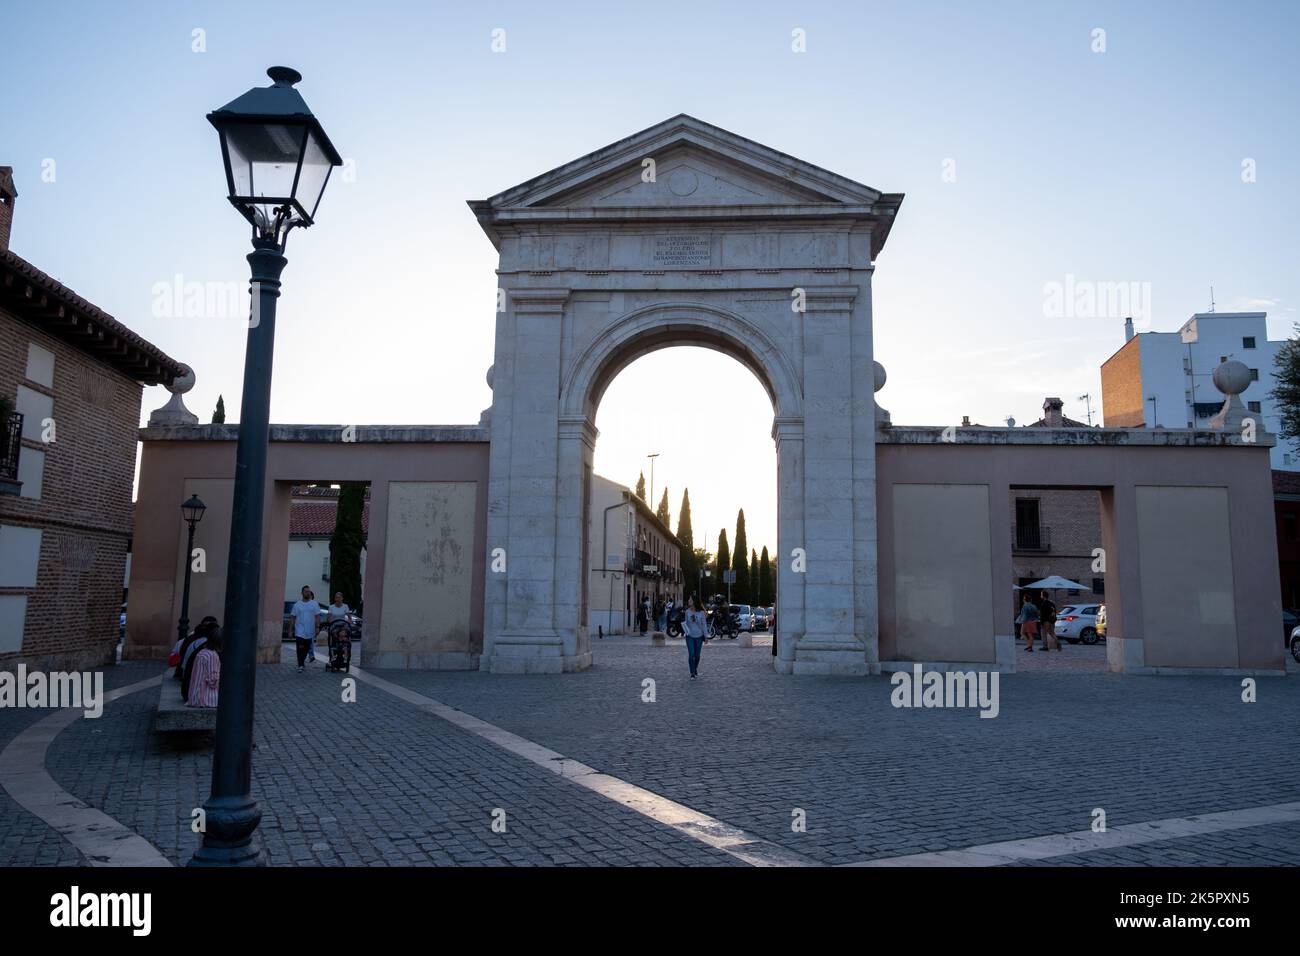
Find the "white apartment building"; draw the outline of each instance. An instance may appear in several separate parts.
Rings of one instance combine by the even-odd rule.
[[[1176,332],[1147,332],[1134,334],[1131,319],[1125,321],[1125,344],[1101,366],[1103,415],[1105,427],[1127,427],[1206,428],[1225,400],[1210,378],[1218,364],[1229,359],[1240,361],[1251,369],[1253,381],[1241,398],[1249,412],[1260,417],[1263,430],[1276,434],[1280,426],[1278,409],[1268,394],[1275,386],[1275,358],[1283,342],[1268,339],[1265,312],[1196,313]],[[1271,452],[1272,468],[1300,472],[1300,452],[1289,442],[1281,441]]]
[[[680,543],[648,506],[627,487],[592,474],[588,528],[590,554],[588,624],[591,635],[632,633],[636,623],[635,612],[636,602],[647,597],[653,602],[659,597],[681,601]]]

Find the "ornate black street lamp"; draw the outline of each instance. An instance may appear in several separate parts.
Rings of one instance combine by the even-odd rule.
[[[254,835],[262,814],[251,794],[251,757],[259,610],[261,550],[275,316],[287,236],[292,227],[312,225],[331,169],[343,161],[294,86],[302,77],[294,70],[276,66],[267,71],[273,86],[255,88],[207,116],[220,137],[230,202],[252,224],[251,307],[238,438],[223,631],[222,669],[210,798],[205,805],[206,825],[203,842],[190,865],[259,865],[265,861]]]
[[[180,618],[178,622],[178,634],[182,642],[188,634],[188,619],[195,527],[201,521],[206,510],[206,505],[195,495],[181,505],[182,516],[188,525],[188,543],[186,551],[183,594]]]

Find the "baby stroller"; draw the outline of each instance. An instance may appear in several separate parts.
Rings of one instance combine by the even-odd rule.
[[[327,635],[328,647],[328,654],[326,668],[327,672],[349,672],[350,668],[351,646],[351,629],[350,622],[345,617],[337,619],[329,624]]]

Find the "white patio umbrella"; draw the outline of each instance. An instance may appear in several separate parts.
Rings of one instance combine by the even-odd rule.
[[[1087,591],[1092,590],[1087,586],[1066,579],[1058,575],[1053,575],[1038,581],[1019,587],[1019,589],[1045,589],[1049,590],[1064,589]]]

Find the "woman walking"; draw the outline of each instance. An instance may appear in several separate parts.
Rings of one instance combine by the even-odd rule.
[[[691,679],[696,679],[702,648],[707,631],[706,617],[697,595],[692,597],[691,601],[683,622],[683,629],[688,652],[688,662]]]
[[[1035,637],[1040,617],[1038,609],[1034,604],[1030,595],[1026,592],[1023,597],[1023,601],[1017,621],[1021,626],[1021,633],[1026,639],[1026,650],[1032,652]],[[1048,649],[1044,645],[1044,650]]]

